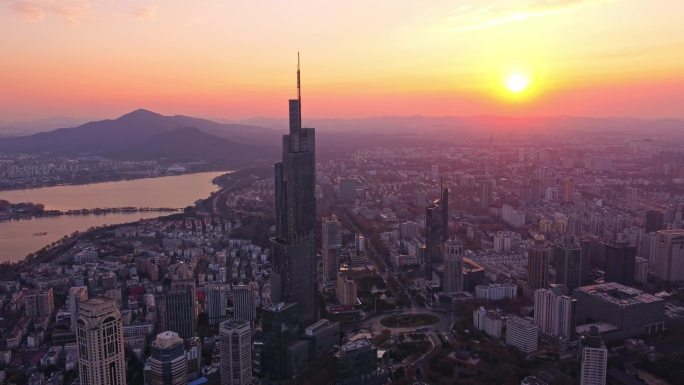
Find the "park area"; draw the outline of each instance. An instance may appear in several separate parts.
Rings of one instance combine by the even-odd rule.
[[[394,315],[383,318],[380,322],[384,327],[391,328],[400,328],[421,327],[435,324],[439,322],[439,319],[435,316],[428,314],[402,314],[400,315]]]

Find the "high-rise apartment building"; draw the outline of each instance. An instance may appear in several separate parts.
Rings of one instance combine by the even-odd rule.
[[[528,250],[528,264],[527,268],[528,272],[528,284],[531,290],[533,291],[540,288],[544,288],[548,287],[549,281],[549,267],[550,251],[543,235],[536,235],[534,238],[534,243]]]
[[[220,323],[219,332],[221,385],[251,385],[252,381],[252,352],[251,327],[249,322],[240,320],[230,320]]]
[[[426,251],[424,265],[425,273],[427,279],[431,279],[432,273],[432,264],[442,260],[443,254],[443,244],[449,239],[448,216],[448,200],[449,188],[440,186],[440,198],[436,200],[426,208],[426,228],[425,232],[426,242]]]
[[[336,283],[336,296],[341,305],[350,306],[356,304],[357,298],[357,283],[351,277],[344,273],[340,272],[338,275]]]
[[[626,191],[627,195],[626,200],[628,208],[633,211],[636,211],[637,207],[638,199],[638,189],[635,187],[627,187]]]
[[[510,316],[506,321],[506,344],[512,346],[525,353],[531,353],[536,351],[538,347],[538,337],[539,329],[533,320],[516,316]]]
[[[27,317],[40,317],[52,314],[54,307],[54,296],[52,287],[44,290],[35,290],[28,293],[24,296],[25,305],[25,309]]]
[[[582,350],[582,356],[580,380],[580,385],[605,385],[607,372],[608,350],[599,336],[597,330],[593,330],[586,338]]]
[[[322,226],[322,243],[323,265],[323,274],[325,280],[335,280],[337,277],[337,273],[339,270],[339,262],[340,250],[342,245],[341,228],[341,224],[334,215],[329,218],[323,219]]]
[[[102,297],[97,297],[88,300],[80,305],[79,316],[77,323],[77,340],[79,356],[79,375],[81,384],[96,385],[126,385],[126,369],[124,351],[122,318],[114,300]]]
[[[510,231],[498,231],[494,236],[494,250],[497,252],[510,252],[512,247],[512,235]]]
[[[573,202],[574,190],[574,182],[573,178],[569,177],[568,178],[564,178],[562,184],[562,199],[563,203],[571,203]]]
[[[444,259],[443,282],[443,291],[446,293],[450,293],[463,291],[463,283],[464,279],[463,270],[463,245],[460,241],[454,240],[448,240],[444,245]]]
[[[480,202],[482,208],[489,208],[493,202],[493,197],[494,183],[492,179],[487,179],[482,182],[481,187],[481,191]]]
[[[283,136],[283,146],[282,161],[275,165],[275,188],[276,228],[277,236],[271,239],[274,246],[274,261],[270,278],[271,284],[271,297],[274,302],[297,302],[303,320],[308,322],[315,321],[317,317],[315,284],[316,280],[316,259],[315,236],[316,214],[315,187],[315,130],[311,128],[302,128],[301,115],[301,102],[300,71],[297,67],[297,99],[289,100],[289,134]]]
[[[534,294],[534,321],[539,327],[539,331],[547,336],[558,337],[566,339],[571,339],[574,334],[576,310],[576,300],[571,297],[562,294],[557,286],[549,289],[537,289]]]
[[[70,327],[73,332],[75,332],[78,318],[79,318],[79,314],[80,304],[88,300],[88,290],[86,286],[79,286],[77,287],[70,287],[68,295],[68,305],[70,313]]]
[[[237,285],[233,287],[234,320],[241,320],[251,322],[255,320],[256,316],[256,297],[253,289],[247,285]]]
[[[679,229],[675,230],[666,230],[658,231],[656,235],[656,248],[655,271],[655,276],[660,280],[667,282],[680,282],[684,281],[684,229]]]
[[[205,310],[208,315],[208,321],[210,325],[217,325],[228,319],[227,312],[228,302],[230,295],[230,286],[226,284],[214,284],[216,283],[207,285],[206,290],[206,299]]]
[[[188,383],[188,361],[186,357],[184,340],[175,332],[167,331],[158,334],[150,347],[150,356],[147,362],[149,369],[149,385],[184,385]]]

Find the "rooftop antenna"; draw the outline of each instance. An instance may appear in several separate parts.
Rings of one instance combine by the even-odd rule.
[[[298,56],[297,75],[297,86],[298,100],[302,101],[301,100],[301,96],[300,79],[300,55],[298,51]]]

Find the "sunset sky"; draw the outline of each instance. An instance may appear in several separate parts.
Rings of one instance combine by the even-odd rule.
[[[447,115],[620,116],[655,118],[684,118],[684,0],[520,0],[498,1],[472,0],[420,0],[310,1],[263,0],[241,1],[195,0],[0,0],[0,121],[28,120],[57,116],[91,119],[117,116],[140,107],[166,114],[186,114],[210,118],[287,117],[287,99],[294,96],[297,51],[301,52],[304,114],[310,118],[403,115],[443,116]],[[509,76],[522,75],[531,83],[526,90],[515,95],[504,87]]]

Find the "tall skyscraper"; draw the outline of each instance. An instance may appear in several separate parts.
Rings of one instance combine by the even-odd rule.
[[[562,187],[562,193],[563,203],[571,203],[573,202],[574,190],[574,182],[573,178],[569,177],[564,179],[563,178]]]
[[[487,179],[482,182],[481,189],[481,195],[480,197],[481,207],[487,209],[493,202],[493,188],[494,184],[491,179]]]
[[[230,286],[226,284],[209,284],[206,288],[206,311],[208,315],[208,321],[210,325],[216,325],[228,319],[227,312],[228,301],[230,294]]]
[[[626,202],[627,200],[627,205],[630,210],[635,211],[637,208],[638,198],[637,200],[638,193],[638,189],[635,187],[627,187],[626,191],[627,193]]]
[[[323,274],[325,280],[335,280],[339,269],[339,261],[340,249],[342,245],[341,232],[341,224],[335,215],[328,218],[323,219],[322,226],[322,242],[323,264]]]
[[[443,245],[449,239],[448,226],[448,197],[449,189],[440,185],[440,197],[427,207],[426,212],[426,229],[425,233],[426,241],[426,251],[424,265],[426,278],[431,280],[432,272],[432,263],[442,260],[443,254]]]
[[[249,322],[238,320],[229,320],[220,324],[219,333],[221,385],[251,385],[252,379],[252,352],[251,327]]]
[[[149,385],[184,385],[188,383],[188,362],[185,353],[185,346],[184,341],[176,332],[167,331],[157,335],[150,348],[150,356],[147,362],[150,368],[149,377]]]
[[[655,276],[660,280],[667,282],[679,282],[684,281],[684,229],[666,230],[658,231],[656,237],[656,249]]]
[[[570,290],[572,290],[583,285],[587,278],[589,269],[588,258],[583,254],[580,246],[575,237],[563,237],[553,245],[553,260],[556,271],[556,283],[563,284]]]
[[[79,355],[79,375],[81,384],[96,385],[126,385],[126,368],[124,354],[123,331],[122,318],[114,300],[102,297],[95,297],[81,304],[77,324],[77,340]]]
[[[460,241],[454,240],[448,240],[444,245],[444,260],[443,283],[443,291],[446,293],[450,293],[463,291],[463,283],[464,279],[463,270],[463,245]]]
[[[647,233],[656,232],[664,229],[664,214],[662,211],[654,210],[648,210],[645,215],[645,230]]]
[[[271,239],[274,246],[274,259],[270,278],[272,290],[271,294],[273,302],[285,301],[298,303],[302,318],[306,322],[315,321],[317,317],[315,283],[316,273],[315,226],[316,222],[315,181],[315,130],[311,128],[302,128],[301,119],[301,101],[300,72],[298,63],[297,76],[297,99],[289,100],[289,134],[283,136],[283,144],[282,162],[275,164],[275,186],[276,224],[277,236]]]
[[[251,322],[256,318],[256,301],[255,294],[251,287],[247,285],[238,285],[233,287],[234,320],[241,320]]]
[[[580,385],[605,385],[606,383],[608,352],[596,329],[592,329],[589,336],[586,337],[582,351],[582,357],[580,381]]]
[[[528,284],[531,290],[533,291],[540,288],[544,288],[548,287],[549,281],[549,264],[550,252],[543,235],[536,235],[534,238],[534,243],[528,250]]]
[[[616,282],[625,285],[630,285],[634,283],[635,269],[636,248],[629,246],[628,242],[624,241],[618,241],[613,245],[606,244],[605,255],[606,261],[604,282]]]
[[[88,291],[86,286],[79,286],[77,287],[71,287],[69,290],[68,299],[68,303],[70,314],[71,321],[70,326],[72,331],[75,332],[78,318],[79,318],[79,314],[80,304],[88,300]]]
[[[194,282],[175,282],[167,293],[165,301],[165,329],[178,333],[181,338],[186,339],[194,337],[196,333],[197,319],[196,294]]]

